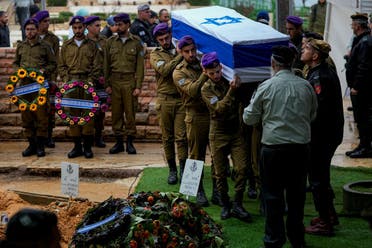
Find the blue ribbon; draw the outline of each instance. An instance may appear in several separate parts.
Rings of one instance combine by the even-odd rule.
[[[77,233],[82,234],[87,232],[98,227],[103,225],[116,219],[116,218],[122,215],[129,215],[133,212],[132,208],[128,206],[129,207],[126,207],[121,210],[121,214],[119,215],[117,212],[101,221],[88,225],[85,226],[77,230]]]
[[[15,90],[10,94],[11,96],[15,95],[17,96],[26,95],[32,93],[37,92],[40,90],[41,86],[40,84],[35,82],[35,83],[25,85],[15,88]],[[49,84],[45,79],[44,84],[44,88],[48,89],[49,88]]]
[[[86,109],[99,108],[99,103],[97,103],[92,100],[77,99],[69,98],[62,98],[61,105],[63,107],[68,107],[75,108]],[[98,104],[98,106],[94,106],[94,104]]]

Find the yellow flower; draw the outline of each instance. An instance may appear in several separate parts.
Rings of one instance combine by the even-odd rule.
[[[18,81],[18,77],[13,75],[13,76],[10,77],[11,82],[16,83]]]
[[[35,71],[31,71],[33,72],[29,73],[29,75],[31,78],[35,78],[37,75]]]
[[[71,120],[68,116],[66,119],[67,123],[68,122]]]
[[[70,120],[69,123],[70,125],[74,125],[75,124],[73,120]]]
[[[63,110],[58,110],[57,114],[58,113],[60,116],[63,112]]]
[[[38,104],[41,106],[45,104],[46,102],[46,97],[42,96],[39,96],[38,99]]]
[[[61,88],[63,89],[60,89],[60,93],[64,94],[65,93],[65,89]]]
[[[27,75],[27,71],[26,70],[21,68],[21,69],[18,70],[17,74],[19,78],[25,78]]]
[[[81,117],[79,120],[79,122],[84,122],[85,121],[84,118]]]
[[[27,104],[26,103],[23,103],[19,104],[19,110],[24,111],[26,110],[27,106]]]
[[[37,109],[37,105],[33,103],[33,104],[30,105],[30,110],[32,111],[36,111]]]
[[[96,92],[92,92],[92,97],[96,96],[97,95]]]
[[[44,81],[44,77],[42,76],[38,76],[37,79],[36,79],[39,84],[42,84]]]
[[[41,88],[39,91],[39,92],[41,95],[45,95],[47,93],[47,89],[45,88]]]
[[[5,90],[9,93],[13,92],[14,90],[14,86],[10,84],[8,84],[7,86],[6,84]]]
[[[89,115],[90,117],[94,117],[92,116],[96,115],[92,112],[90,112]]]
[[[13,103],[17,103],[18,101],[18,97],[16,96],[12,96],[11,99],[12,104]]]
[[[89,85],[88,84],[84,84],[83,88],[86,89],[88,89]]]

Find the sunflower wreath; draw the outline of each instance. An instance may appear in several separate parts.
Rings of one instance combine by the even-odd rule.
[[[76,81],[69,81],[62,86],[55,94],[55,106],[57,113],[64,123],[71,126],[76,125],[84,125],[91,121],[95,114],[100,108],[100,99],[91,83],[80,82]],[[80,88],[83,89],[85,94],[91,97],[93,100],[75,99],[63,97],[66,95],[75,91]],[[70,112],[65,110],[65,107],[86,109],[84,110],[81,116],[73,116]]]
[[[48,83],[46,82],[42,72],[40,70],[29,68],[20,68],[10,76],[5,89],[10,95],[10,102],[15,104],[21,111],[27,111],[25,110],[36,111],[40,105],[41,106],[45,105],[47,101]],[[31,101],[26,100],[23,96],[27,95],[38,91],[38,95]],[[23,82],[32,82],[21,86],[19,85]]]

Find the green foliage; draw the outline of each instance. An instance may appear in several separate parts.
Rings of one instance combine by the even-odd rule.
[[[98,13],[93,13],[90,15],[94,16],[98,16],[102,19],[100,20],[104,20],[107,19],[108,15],[104,13],[100,12]]]
[[[67,21],[68,20],[64,20],[66,19],[62,17],[52,17],[54,18],[50,18],[50,23],[53,24],[63,23]]]
[[[360,218],[345,216],[342,215],[343,201],[343,186],[347,183],[359,180],[367,180],[372,178],[372,169],[358,168],[345,168],[331,167],[331,183],[336,195],[335,206],[338,213],[340,213],[340,225],[336,227],[336,236],[331,238],[309,235],[305,236],[306,242],[309,247],[352,247],[365,248],[370,247],[371,231],[368,227],[368,223]],[[235,218],[231,218],[224,221],[220,220],[220,215],[221,207],[214,205],[204,208],[211,217],[218,223],[222,224],[224,238],[228,243],[228,247],[241,248],[259,247],[262,246],[262,239],[264,231],[264,217],[261,216],[259,210],[259,201],[248,199],[245,195],[244,204],[245,208],[252,214],[253,219],[253,223],[247,224],[240,221]],[[136,192],[144,191],[148,191],[179,192],[179,184],[175,185],[167,185],[168,168],[145,168],[143,175],[136,188]],[[308,192],[305,207],[305,217],[304,221],[305,225],[309,224],[312,218],[317,216],[317,212],[315,211],[313,202],[312,195]],[[212,182],[208,166],[205,170],[204,177],[204,185],[207,196],[211,196],[212,192]],[[229,181],[230,196],[233,196],[234,182]],[[290,248],[288,241],[283,248]],[[191,201],[195,202],[195,197],[190,197]],[[244,238],[241,237],[244,232]]]
[[[70,18],[71,17],[73,16],[73,13],[68,11],[61,11],[63,12],[59,12],[59,17],[57,18],[60,18],[64,20],[64,22],[67,22]]]
[[[188,3],[192,6],[209,6],[211,4],[211,0],[188,0]]]
[[[67,6],[67,0],[47,0],[47,5],[50,6]]]

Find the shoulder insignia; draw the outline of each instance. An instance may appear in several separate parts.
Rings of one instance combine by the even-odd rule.
[[[145,32],[144,31],[140,31],[139,34],[140,36],[144,36],[145,34]]]
[[[156,64],[157,68],[158,67],[162,66],[165,62],[166,61],[158,61]]]
[[[178,83],[181,87],[185,82],[185,78],[183,78],[179,80]]]
[[[210,100],[210,104],[214,105],[215,104],[218,102],[218,97],[217,96],[213,96]]]

